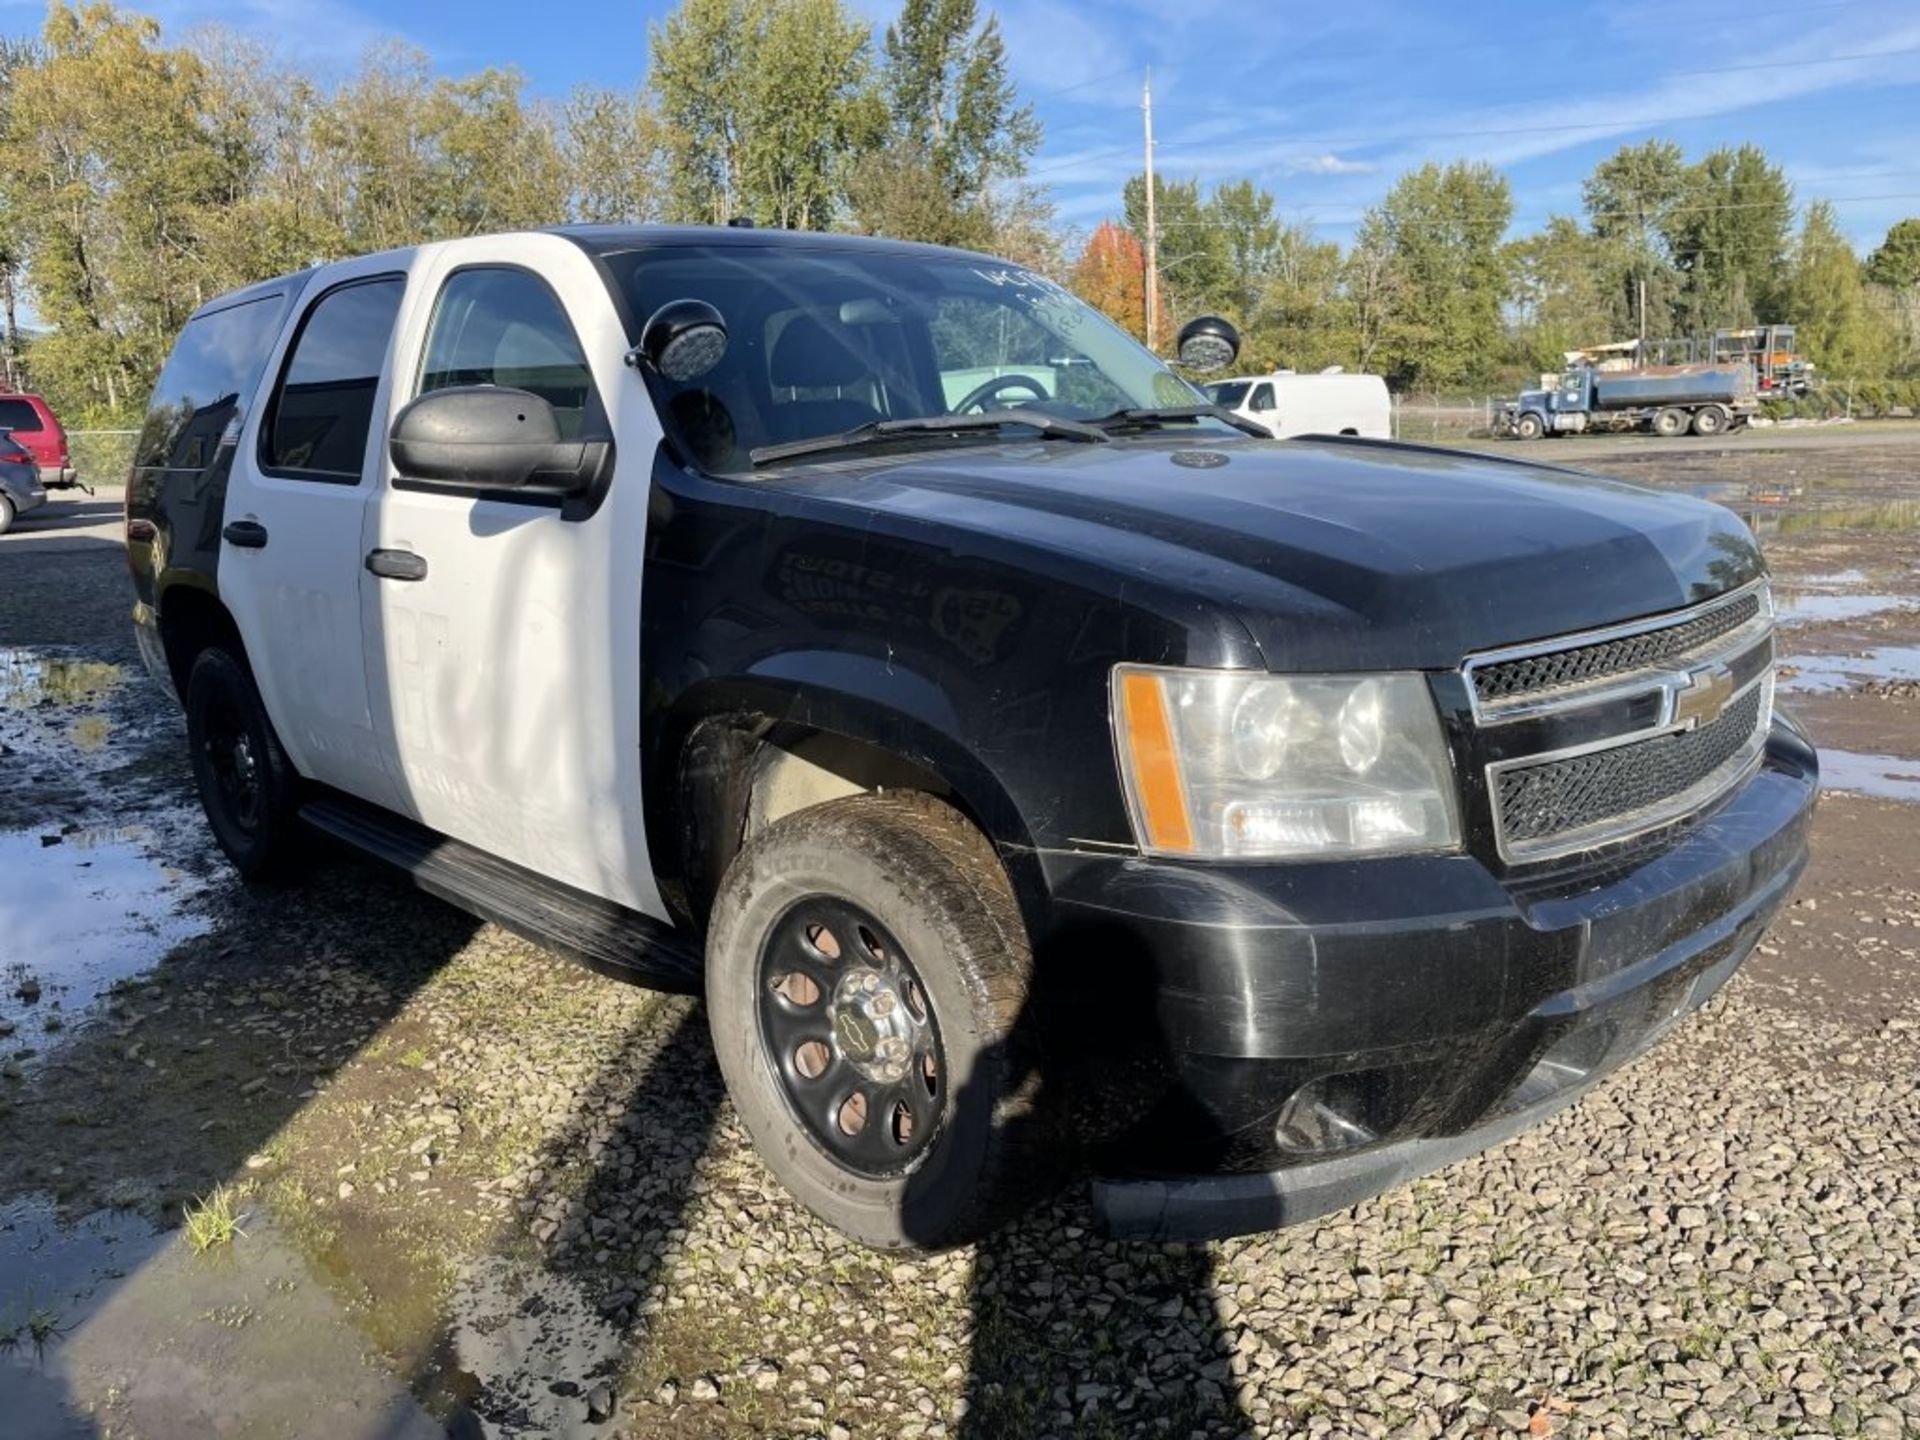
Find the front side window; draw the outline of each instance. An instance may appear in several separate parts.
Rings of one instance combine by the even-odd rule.
[[[1270,412],[1276,408],[1275,393],[1272,383],[1261,383],[1255,387],[1250,407],[1257,412]]]
[[[298,478],[353,484],[361,478],[372,424],[374,402],[406,282],[399,276],[346,284],[326,293],[308,310],[273,397],[261,437],[262,467]]]
[[[695,379],[677,383],[649,369],[646,380],[670,430],[698,465],[719,473],[745,473],[754,448],[836,434],[874,421],[1031,410],[1061,419],[1091,419],[1128,409],[1195,405],[1205,398],[1100,313],[1042,275],[984,257],[925,255],[854,248],[728,245],[661,248],[605,257],[637,325],[673,300],[696,299],[716,307],[727,322],[729,345],[718,365]]]
[[[527,271],[505,268],[475,268],[454,273],[445,284],[435,306],[418,384],[420,393],[456,386],[493,385],[524,390],[545,399],[554,409],[562,437],[578,438],[594,391],[584,351],[557,297],[542,280]]]

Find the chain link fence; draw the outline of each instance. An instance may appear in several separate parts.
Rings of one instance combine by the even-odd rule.
[[[1396,439],[1432,443],[1447,443],[1488,437],[1492,432],[1492,419],[1499,402],[1491,397],[1446,398],[1436,395],[1422,396],[1407,394],[1393,396],[1393,434]]]
[[[138,431],[133,429],[85,429],[67,431],[71,460],[79,480],[94,489],[123,486],[130,470]]]

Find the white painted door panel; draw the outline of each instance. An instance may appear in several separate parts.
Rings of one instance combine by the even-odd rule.
[[[261,465],[260,434],[293,337],[299,337],[303,318],[343,284],[405,273],[409,255],[376,256],[328,268],[310,287],[265,373],[260,393],[239,428],[222,521],[253,521],[267,531],[265,548],[250,549],[223,542],[218,567],[219,594],[240,629],[249,662],[276,730],[299,774],[388,807],[400,803],[388,759],[388,743],[376,727],[370,706],[362,638],[359,594],[363,560],[361,540],[367,499],[379,479],[389,381],[383,371],[372,400],[373,423],[356,482],[334,483],[269,471]]]
[[[402,322],[395,370],[408,379],[390,399],[395,411],[413,396],[437,296],[449,275],[477,266],[521,266],[545,280],[564,307],[618,438],[616,474],[596,513],[569,521],[555,508],[394,487],[392,463],[382,455],[382,488],[367,512],[365,546],[411,551],[427,561],[425,579],[401,582],[362,575],[361,591],[375,723],[384,728],[402,809],[432,828],[568,884],[662,918],[664,913],[647,853],[641,798],[639,726],[639,607],[650,470],[661,432],[643,384],[623,364],[628,342],[597,269],[572,242],[543,234],[454,241],[427,249]]]

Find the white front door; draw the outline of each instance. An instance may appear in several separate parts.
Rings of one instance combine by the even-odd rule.
[[[359,607],[364,510],[379,480],[387,399],[386,363],[405,291],[407,256],[388,255],[332,267],[304,293],[283,345],[267,368],[262,401],[240,426],[224,506],[217,580],[220,595],[239,626],[250,665],[282,742],[300,774],[382,805],[397,805],[398,793],[370,707]]]
[[[641,799],[639,617],[648,491],[660,430],[644,386],[623,364],[629,343],[597,268],[572,242],[552,235],[516,235],[451,242],[424,250],[398,343],[391,411],[425,391],[457,385],[494,384],[531,391],[552,403],[566,434],[611,414],[618,439],[616,473],[600,503],[583,515],[539,495],[452,492],[410,484],[381,449],[381,487],[367,513],[365,548],[404,553],[418,579],[363,573],[360,582],[376,724],[384,728],[402,809],[435,830],[594,894],[664,918],[647,852]]]

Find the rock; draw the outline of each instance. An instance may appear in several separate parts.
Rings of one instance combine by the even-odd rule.
[[[837,1422],[830,1426],[828,1432],[829,1440],[852,1440],[852,1431],[845,1425]]]
[[[338,1198],[343,1201],[351,1198],[356,1192],[356,1188],[351,1181],[342,1180],[337,1187]]]
[[[689,1388],[690,1395],[695,1401],[709,1402],[716,1401],[721,1393],[716,1382],[708,1376],[702,1376],[695,1379]]]
[[[587,1417],[591,1423],[601,1423],[611,1418],[615,1409],[615,1397],[611,1386],[604,1381],[595,1385],[588,1393],[586,1400]]]

